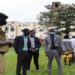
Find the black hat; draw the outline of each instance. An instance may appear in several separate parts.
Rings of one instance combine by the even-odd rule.
[[[26,28],[21,31],[24,33],[29,31],[30,30]]]
[[[30,30],[29,33],[34,32],[35,34],[35,30]]]
[[[6,20],[8,17],[8,16],[2,13],[0,13],[0,26],[5,25],[7,23]]]

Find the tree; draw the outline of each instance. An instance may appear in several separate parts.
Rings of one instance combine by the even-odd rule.
[[[51,6],[49,5],[45,6],[45,8],[49,10],[46,12],[40,12],[40,14],[39,14],[37,19],[40,21],[38,23],[41,25],[45,25],[47,27],[51,26],[51,23],[52,19],[51,21],[53,14],[52,16],[52,11],[50,11]]]
[[[48,26],[52,26],[52,25],[56,27],[57,30],[59,30],[63,28],[65,28],[65,32],[66,36],[69,36],[69,33],[71,29],[72,28],[70,27],[75,25],[75,4],[67,5],[66,3],[65,5],[61,5],[61,8],[56,11],[54,11],[51,9],[51,5],[49,5],[45,6],[48,11],[44,12],[41,12],[38,19],[39,20],[39,24],[44,25],[46,25],[48,28]]]
[[[71,26],[74,26],[75,24],[74,25],[75,17],[75,6],[73,5],[71,5],[67,6],[63,9],[60,11],[59,10],[59,14],[58,18],[65,23],[61,24],[61,27],[62,25],[65,29],[65,32],[66,36],[69,36],[69,32],[71,31]]]

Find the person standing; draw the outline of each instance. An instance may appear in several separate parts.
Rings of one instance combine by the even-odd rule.
[[[15,51],[17,54],[17,64],[16,71],[16,75],[21,75],[21,68],[22,70],[22,75],[27,75],[27,71],[28,63],[28,39],[29,33],[29,29],[24,29],[23,31],[23,35],[19,36],[17,36],[14,40],[14,47]]]
[[[73,52],[73,48],[71,39],[67,38],[63,39],[63,40],[65,48],[65,51],[63,56],[64,58],[64,64],[67,65],[71,66],[72,62]]]
[[[41,46],[41,45],[40,41],[38,37],[35,37],[35,31],[33,30],[30,31],[29,40],[29,52],[28,50],[29,58],[29,66],[28,70],[30,70],[30,66],[32,57],[32,55],[34,59],[34,63],[37,71],[39,71],[39,59],[38,61],[39,57],[39,50]]]
[[[48,74],[51,75],[52,75],[52,63],[54,56],[57,62],[58,66],[59,75],[62,75],[62,69],[61,58],[61,54],[60,49],[61,47],[63,52],[65,49],[64,45],[60,36],[56,34],[55,30],[53,29],[55,28],[51,28],[51,30],[50,28],[47,36],[45,39],[45,53],[47,57],[48,55]]]
[[[0,13],[0,75],[5,75],[5,61],[4,54],[9,51],[9,48],[12,44],[12,42],[6,39],[5,33],[2,29],[2,26],[6,25],[7,21],[6,23],[6,19],[9,17],[5,15],[6,14]]]
[[[5,60],[5,56],[4,58],[5,52],[6,54],[9,50],[11,44],[12,46],[12,42],[8,40],[5,39],[5,35],[5,34],[1,32],[3,32],[0,27],[0,75],[5,75],[5,66],[6,68]],[[4,36],[4,37],[2,36],[3,34]],[[2,34],[2,35],[1,36],[1,34]],[[1,37],[2,37],[2,38],[1,39]]]

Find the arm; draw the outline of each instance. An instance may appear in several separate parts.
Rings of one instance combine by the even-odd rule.
[[[1,39],[0,41],[0,46],[3,46],[12,44],[12,42],[8,40],[2,41]]]
[[[71,51],[73,51],[73,49],[72,42],[70,40],[68,43]]]
[[[48,42],[46,37],[45,40],[45,54],[47,57],[49,52],[48,49]]]
[[[59,37],[59,42],[60,46],[62,49],[62,51],[65,51],[65,48],[64,43],[61,37]]]
[[[18,47],[19,41],[19,37],[16,37],[14,40],[14,48],[16,53],[18,53]]]
[[[38,41],[39,49],[41,47],[41,43],[39,38],[38,37]]]
[[[39,38],[36,37],[36,39],[35,37],[37,45],[36,50],[39,50],[40,46],[41,48],[41,43]]]
[[[46,37],[45,40],[45,52],[48,52],[48,42]]]

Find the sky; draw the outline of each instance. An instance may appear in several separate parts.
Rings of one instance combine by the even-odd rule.
[[[4,13],[9,17],[8,20],[9,21],[16,21],[29,22],[37,22],[37,14],[38,16],[41,11],[45,11],[46,10],[44,6],[48,4],[52,4],[51,3],[56,1],[60,2],[59,1],[64,4],[68,4],[69,3],[70,4],[75,3],[75,0],[0,0],[0,12]]]

